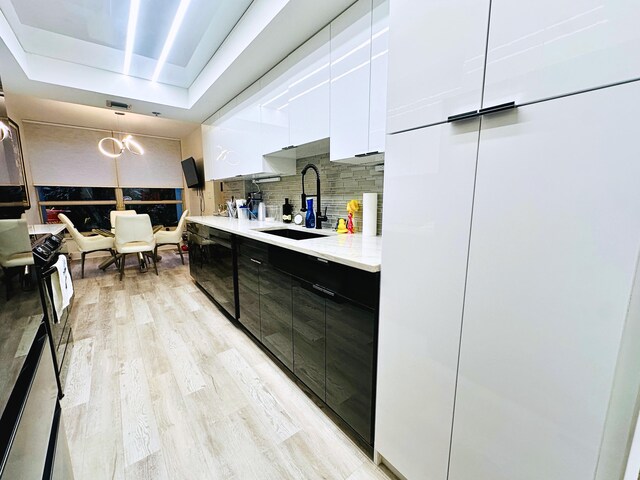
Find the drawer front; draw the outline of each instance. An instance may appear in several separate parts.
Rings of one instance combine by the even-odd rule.
[[[379,292],[380,274],[369,272],[333,262],[320,258],[269,245],[269,263],[277,268],[297,277],[341,295],[370,308],[377,309],[379,302]]]

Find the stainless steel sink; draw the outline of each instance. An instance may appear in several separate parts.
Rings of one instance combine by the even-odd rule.
[[[255,229],[261,232],[295,240],[301,240],[317,238],[326,237],[328,234],[322,234],[311,231],[300,230],[296,229],[284,228],[276,228],[272,229]]]

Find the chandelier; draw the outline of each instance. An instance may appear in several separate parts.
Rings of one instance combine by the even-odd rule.
[[[143,155],[144,151],[143,147],[138,142],[133,139],[132,135],[128,134],[121,140],[120,140],[114,136],[114,132],[112,130],[111,136],[102,138],[98,143],[98,150],[104,155],[111,158],[118,158],[126,150],[135,155]],[[106,147],[111,142],[111,151],[108,151]],[[117,116],[122,116],[125,114],[120,112],[115,112]]]

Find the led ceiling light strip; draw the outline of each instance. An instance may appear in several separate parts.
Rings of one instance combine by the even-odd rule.
[[[123,72],[124,76],[129,74],[135,40],[137,22],[140,4],[140,0],[131,0],[130,6],[125,53],[125,58]]]
[[[174,42],[191,0],[181,0],[172,24],[156,66],[152,79],[152,82],[156,82],[170,52]]]

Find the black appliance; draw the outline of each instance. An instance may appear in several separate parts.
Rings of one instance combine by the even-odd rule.
[[[7,299],[0,295],[0,479],[59,479],[72,480],[73,475],[58,397],[60,392],[57,381],[57,373],[41,299],[40,289],[35,286],[28,290],[14,289],[16,293]]]
[[[194,157],[189,157],[181,162],[182,167],[186,183],[188,188],[202,188],[202,179],[197,167]]]
[[[52,275],[56,272],[55,264],[58,260],[63,239],[61,236],[48,234],[33,242],[32,247],[35,266],[35,272],[41,299],[42,306],[44,310],[44,321],[50,337],[50,345],[55,364],[60,398],[64,395],[63,388],[68,370],[70,353],[72,348],[73,340],[69,315],[74,301],[63,311],[60,319],[54,306],[53,295]]]
[[[263,196],[262,192],[252,192],[247,195],[247,200],[246,204],[251,214],[251,219],[258,219],[259,210],[259,206],[263,200]]]

